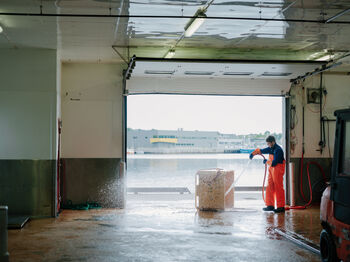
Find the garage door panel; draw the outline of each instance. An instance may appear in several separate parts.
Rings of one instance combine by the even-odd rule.
[[[261,95],[280,96],[285,94],[290,89],[290,80],[298,77],[314,70],[325,62],[293,61],[281,62],[237,61],[214,62],[212,61],[185,61],[174,59],[160,59],[160,60],[141,58],[142,59],[135,58],[131,63],[132,70],[129,71],[127,78],[126,92],[130,94],[199,94],[222,95]]]
[[[233,79],[229,80],[225,79],[194,79],[164,78],[134,77],[127,81],[127,90],[128,94],[201,94],[224,95],[282,95],[289,90],[290,84],[289,80],[281,79],[275,80],[271,79],[267,80],[251,79]]]

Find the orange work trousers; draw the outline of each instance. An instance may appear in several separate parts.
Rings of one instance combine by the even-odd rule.
[[[285,193],[283,185],[283,178],[285,170],[285,162],[284,160],[283,164],[278,164],[274,167],[269,166],[268,185],[266,189],[266,199],[265,197],[266,206],[274,206],[274,208],[277,204],[277,208],[286,206],[285,205]]]

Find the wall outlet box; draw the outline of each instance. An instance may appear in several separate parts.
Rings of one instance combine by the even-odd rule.
[[[320,92],[318,88],[308,88],[307,91],[307,103],[310,104],[320,104]]]

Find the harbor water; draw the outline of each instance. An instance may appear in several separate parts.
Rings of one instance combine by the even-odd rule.
[[[249,161],[249,154],[137,154],[135,155],[128,155],[127,164],[127,187],[187,187],[193,194],[195,186],[195,175],[197,171],[201,169],[218,168],[235,171],[235,177],[241,176],[235,186],[262,186],[264,171],[263,159],[258,156]]]

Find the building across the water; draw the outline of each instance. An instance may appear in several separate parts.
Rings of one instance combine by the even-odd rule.
[[[246,135],[224,134],[214,131],[184,131],[183,129],[173,130],[150,130],[134,129],[128,128],[127,141],[127,149],[129,154],[148,153],[160,154],[181,153],[238,153],[243,149],[252,149],[258,147],[266,147],[265,137],[257,137],[257,135]],[[279,134],[276,138],[278,143],[281,136]]]

